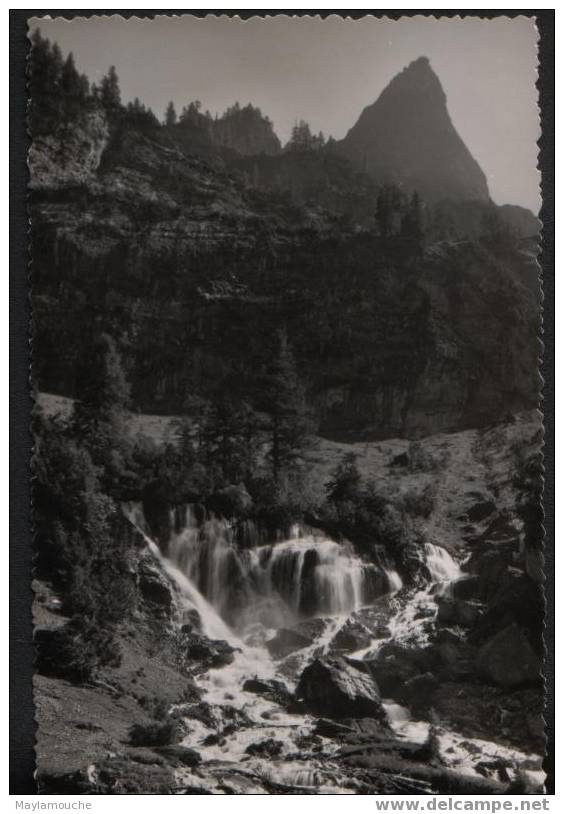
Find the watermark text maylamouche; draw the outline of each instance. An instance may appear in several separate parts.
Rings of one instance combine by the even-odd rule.
[[[33,801],[15,800],[15,806],[16,810],[29,811],[33,812],[40,811],[59,811],[69,810],[73,811],[92,810],[94,804],[90,801],[74,800],[64,801],[60,802],[56,801]]]

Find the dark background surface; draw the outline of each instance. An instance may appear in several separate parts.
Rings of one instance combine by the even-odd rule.
[[[166,14],[167,10],[89,10],[27,9],[10,10],[10,406],[10,794],[37,794],[34,778],[35,760],[34,754],[35,726],[32,690],[33,657],[31,603],[32,532],[30,506],[29,460],[32,443],[29,427],[32,402],[29,389],[29,367],[32,353],[29,304],[26,194],[27,174],[26,155],[29,141],[25,129],[26,90],[25,67],[27,52],[27,18],[44,15],[72,17],[106,13],[145,17]],[[539,144],[539,167],[542,172],[542,207],[543,235],[541,260],[544,297],[543,330],[544,352],[541,368],[544,381],[542,408],[545,422],[545,482],[544,501],[546,540],[546,652],[545,673],[547,689],[546,714],[548,745],[545,765],[548,793],[554,793],[554,413],[554,10],[405,10],[379,10],[376,15],[394,18],[419,14],[442,16],[462,15],[486,17],[526,15],[536,17],[539,34],[539,88],[542,134]],[[208,13],[248,16],[270,14],[338,14],[339,10],[209,10],[189,10],[192,15],[203,16]],[[340,13],[359,18],[367,12],[346,9]],[[182,13],[177,8],[170,13]]]

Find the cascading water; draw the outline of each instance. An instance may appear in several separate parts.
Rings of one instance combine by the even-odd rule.
[[[425,561],[430,577],[430,583],[424,588],[416,592],[399,612],[391,618],[389,626],[391,637],[394,641],[402,641],[407,640],[423,642],[427,638],[426,623],[436,615],[437,605],[434,597],[448,593],[453,582],[457,580],[461,574],[460,567],[445,548],[431,543],[425,543],[424,547]]]
[[[195,609],[199,615],[203,632],[212,639],[221,639],[233,641],[234,635],[211,604],[206,599],[197,588],[175,564],[161,554],[160,549],[148,534],[145,518],[140,504],[134,503],[124,504],[124,512],[132,524],[142,535],[149,549],[178,588],[180,602],[189,610]]]
[[[349,547],[329,540],[308,535],[271,546],[266,546],[257,552],[258,562],[266,577],[266,587],[274,589],[287,599],[289,605],[299,616],[300,612],[332,615],[350,612],[361,606],[364,601],[367,566],[357,558]]]
[[[212,518],[198,525],[191,508],[187,507],[183,527],[172,534],[168,544],[168,558],[198,589],[222,616],[241,630],[249,620],[262,622],[268,627],[278,627],[306,617],[323,615],[330,616],[349,613],[372,601],[376,597],[401,586],[398,575],[358,559],[349,543],[340,544],[312,533],[302,534],[298,526],[293,527],[291,539],[281,542],[242,550],[237,546],[233,529],[227,521]]]
[[[431,543],[425,543],[424,547],[426,563],[428,569],[433,583],[453,582],[461,576],[460,566],[451,556],[446,549]]]
[[[198,681],[218,731],[225,725],[225,709],[243,712],[248,723],[222,738],[210,737],[210,727],[197,717],[187,717],[188,733],[185,744],[200,751],[211,778],[218,767],[220,784],[227,761],[237,766],[244,760],[256,777],[322,793],[350,792],[349,787],[338,787],[338,768],[331,759],[335,745],[323,739],[323,761],[311,757],[307,766],[293,758],[298,738],[311,735],[315,720],[303,714],[285,712],[277,703],[243,690],[247,678],[288,680],[264,648],[244,645],[217,612],[220,606],[228,619],[233,583],[238,583],[237,592],[250,603],[251,614],[261,592],[275,591],[289,614],[298,614],[303,608],[304,593],[312,590],[318,612],[335,614],[311,646],[302,651],[299,667],[321,652],[326,652],[334,635],[365,599],[373,568],[357,558],[349,547],[307,533],[301,537],[297,528],[292,539],[277,544],[238,551],[229,524],[211,519],[199,527],[189,510],[183,528],[172,536],[168,546],[168,557],[164,557],[148,532],[141,506],[130,503],[124,511],[144,538],[148,547],[177,586],[180,603],[199,612],[203,632],[211,639],[227,639],[238,647],[231,665],[209,670]],[[459,567],[445,549],[428,543],[425,547],[426,563],[432,582],[422,591],[391,601],[390,640],[417,639],[423,628],[420,618],[421,609],[435,607],[436,586],[448,586],[461,575]],[[467,749],[469,738],[447,730],[439,731],[439,746],[443,760],[461,772],[475,773],[475,765],[482,756],[493,759],[499,755],[530,762],[530,757],[485,741],[475,741],[474,758]],[[412,719],[408,709],[396,703],[383,701],[391,726],[401,736],[423,743],[429,734],[429,723]],[[249,758],[248,747],[259,738],[274,739],[283,745],[279,759]],[[382,558],[381,573],[387,590],[402,588],[399,577]],[[258,782],[255,793],[264,791]],[[249,793],[248,785],[241,790]]]

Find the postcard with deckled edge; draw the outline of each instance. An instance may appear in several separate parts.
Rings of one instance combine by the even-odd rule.
[[[540,794],[544,789],[542,443],[539,370],[541,313],[536,26],[534,17],[289,17],[249,18],[181,15],[148,18],[108,15],[30,18],[28,63],[29,193],[32,322],[35,707],[37,779],[40,794]]]

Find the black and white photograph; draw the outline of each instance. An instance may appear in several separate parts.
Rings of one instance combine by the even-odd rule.
[[[29,270],[31,321],[33,591],[36,788],[42,795],[542,795],[546,789],[543,490],[542,315],[537,25],[534,16],[290,16],[250,17],[178,14],[124,17],[114,13],[29,17],[27,75]]]

